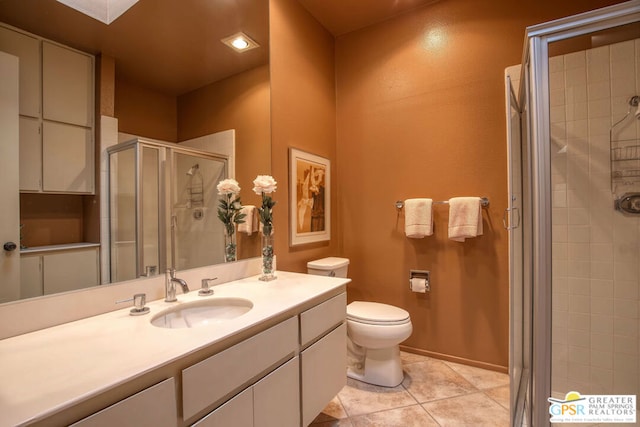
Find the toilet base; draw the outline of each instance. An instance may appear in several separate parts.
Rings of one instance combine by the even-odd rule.
[[[360,381],[375,385],[387,387],[395,387],[401,384],[404,378],[400,356],[399,345],[388,348],[378,349],[365,349],[364,372],[355,370],[350,367],[347,371],[347,376]]]

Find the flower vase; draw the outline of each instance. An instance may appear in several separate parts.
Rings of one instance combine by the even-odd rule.
[[[225,259],[225,262],[232,262],[236,261],[237,257],[237,253],[236,236],[235,230],[231,232],[227,230],[224,235],[225,239],[225,251],[224,255]]]
[[[262,274],[259,278],[259,280],[264,281],[270,281],[276,279],[274,265],[274,249],[273,245],[274,239],[273,233],[268,235],[262,235]]]

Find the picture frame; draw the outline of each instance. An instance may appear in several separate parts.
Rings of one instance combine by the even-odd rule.
[[[290,147],[289,152],[289,174],[290,218],[289,224],[290,232],[290,246],[326,241],[330,240],[331,231],[330,216],[331,211],[330,200],[330,188],[331,163],[329,159],[294,148]]]

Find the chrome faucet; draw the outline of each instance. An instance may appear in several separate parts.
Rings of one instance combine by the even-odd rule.
[[[180,285],[184,294],[188,293],[190,291],[188,286],[186,282],[182,279],[176,277],[176,270],[172,268],[167,269],[165,276],[165,302],[173,302],[177,301],[176,294],[176,282]]]

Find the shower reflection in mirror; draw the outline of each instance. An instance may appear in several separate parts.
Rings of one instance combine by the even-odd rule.
[[[111,282],[127,280],[160,273],[169,268],[180,270],[223,262],[224,247],[223,226],[216,218],[216,206],[215,187],[219,181],[226,178],[229,172],[229,160],[227,156],[167,143],[161,143],[138,138],[109,148],[109,195],[110,225],[109,278]]]

